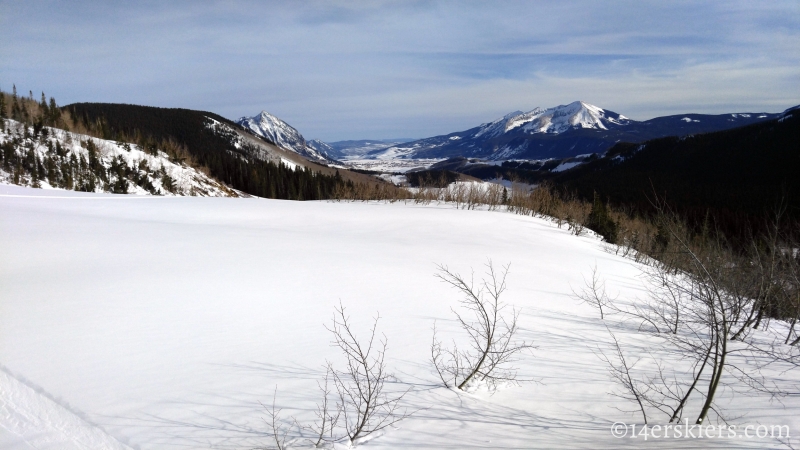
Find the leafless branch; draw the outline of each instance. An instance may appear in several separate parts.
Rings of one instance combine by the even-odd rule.
[[[518,382],[516,369],[512,365],[520,352],[536,348],[527,342],[517,340],[519,311],[512,307],[510,311],[505,310],[507,306],[499,299],[506,289],[506,282],[509,266],[503,266],[501,271],[497,273],[490,260],[486,265],[486,276],[477,288],[472,277],[468,280],[456,273],[451,272],[446,266],[439,265],[439,272],[434,276],[461,292],[463,296],[459,303],[468,314],[463,315],[454,309],[452,310],[461,328],[467,333],[469,345],[467,350],[460,350],[454,342],[451,348],[444,348],[438,339],[435,324],[431,348],[431,358],[437,373],[445,386],[464,390],[478,382],[486,383],[492,389],[502,382],[514,383]]]
[[[407,411],[399,408],[400,402],[408,391],[395,396],[385,393],[386,383],[394,377],[386,371],[385,354],[387,347],[386,336],[377,337],[377,325],[380,317],[376,316],[367,341],[359,341],[353,331],[344,307],[341,303],[335,311],[332,328],[327,328],[334,336],[333,344],[341,350],[346,360],[346,370],[330,370],[338,397],[337,407],[346,434],[352,444],[358,439],[386,428],[408,417]]]
[[[613,300],[608,297],[605,288],[605,282],[599,277],[596,265],[592,267],[592,275],[590,280],[584,279],[584,286],[579,293],[573,289],[573,294],[583,302],[599,310],[601,320],[604,320],[605,316],[608,312],[609,308],[613,308]]]

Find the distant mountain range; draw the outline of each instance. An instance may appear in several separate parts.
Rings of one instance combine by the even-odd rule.
[[[252,133],[278,146],[323,164],[341,166],[343,161],[355,159],[371,159],[375,160],[477,158],[491,161],[560,159],[596,153],[601,154],[619,142],[637,143],[668,136],[684,136],[725,130],[778,118],[778,113],[683,114],[661,117],[643,121],[632,120],[620,114],[580,101],[545,109],[537,108],[527,112],[516,111],[494,121],[463,131],[418,140],[402,139],[380,140],[352,140],[332,142],[305,139],[299,131],[279,118],[265,111],[251,117],[242,117],[235,122]]]
[[[656,118],[645,121],[635,121],[615,112],[580,101],[545,109],[537,108],[528,112],[516,111],[494,121],[467,130],[419,140],[371,151],[363,157],[374,159],[419,159],[469,157],[493,160],[562,158],[591,153],[602,153],[618,142],[628,142],[635,143],[666,136],[682,136],[724,130],[777,118],[778,113],[737,113],[717,115],[693,114],[683,114]]]

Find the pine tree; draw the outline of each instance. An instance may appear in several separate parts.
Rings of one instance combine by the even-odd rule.
[[[618,224],[609,216],[608,209],[605,203],[602,202],[596,192],[594,194],[594,199],[591,211],[587,219],[586,227],[594,231],[602,236],[604,240],[610,243],[615,243],[617,239],[618,229]]]
[[[0,93],[0,119],[6,119],[7,117],[5,99],[5,95],[1,90]]]
[[[670,240],[670,235],[666,225],[662,222],[657,223],[657,232],[654,238],[652,251],[655,253],[663,253],[667,248],[669,244]]]
[[[40,109],[42,113],[42,117],[45,121],[50,116],[50,112],[49,111],[48,106],[44,92],[42,92],[41,95],[41,101],[39,105]]]
[[[61,112],[56,103],[55,99],[52,97],[50,97],[49,108],[50,116],[49,118],[51,126],[57,126],[61,116]]]
[[[15,120],[19,120],[20,111],[18,98],[17,94],[17,90],[15,84],[13,86],[12,102],[11,113],[11,118]]]

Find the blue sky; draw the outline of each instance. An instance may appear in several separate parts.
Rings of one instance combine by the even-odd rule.
[[[608,1],[381,1],[343,2],[335,1],[51,2],[3,0],[0,6],[0,88],[8,92],[14,82],[20,91],[51,94],[61,104],[82,101],[116,102],[208,110],[232,119],[268,110],[300,130],[305,137],[330,141],[366,138],[425,137],[466,129],[514,111],[553,106],[582,100],[639,120],[677,113],[776,112],[800,103],[800,3],[796,1]]]

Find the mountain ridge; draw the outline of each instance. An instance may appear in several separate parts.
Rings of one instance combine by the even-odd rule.
[[[650,139],[669,136],[682,136],[699,133],[718,131],[777,118],[779,113],[734,113],[714,115],[692,113],[658,117],[644,121],[635,121],[615,112],[581,101],[576,101],[568,104],[549,108],[536,108],[527,112],[515,111],[493,121],[462,131],[432,137],[369,152],[364,157],[371,159],[427,159],[461,157],[474,157],[492,160],[561,158],[590,153],[601,153],[619,142],[640,142]]]

